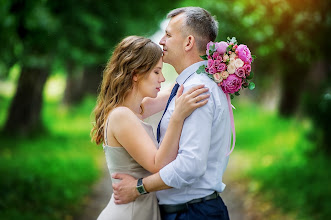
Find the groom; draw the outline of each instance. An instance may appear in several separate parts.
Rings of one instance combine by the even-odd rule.
[[[137,180],[125,174],[114,174],[112,178],[121,179],[121,182],[113,184],[115,203],[120,204],[127,203],[134,200],[140,195],[148,192],[157,191],[162,219],[229,219],[227,208],[218,194],[223,191],[226,185],[222,183],[222,177],[228,162],[227,154],[229,150],[231,139],[230,118],[226,96],[216,83],[203,74],[197,74],[196,70],[205,63],[199,56],[206,53],[206,46],[209,41],[215,41],[218,30],[218,22],[205,10],[198,7],[186,7],[172,10],[167,16],[170,20],[165,33],[159,44],[163,46],[163,61],[172,65],[179,75],[175,81],[180,85],[184,84],[185,91],[195,85],[202,84],[209,88],[210,96],[208,103],[204,106],[195,110],[185,121],[182,131],[177,158],[163,168],[157,173],[142,179]],[[175,101],[173,98],[164,114],[159,126],[160,136],[159,138],[162,142],[170,118],[175,106]]]

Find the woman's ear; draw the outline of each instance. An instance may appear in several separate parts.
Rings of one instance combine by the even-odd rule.
[[[188,51],[192,49],[195,43],[195,39],[194,36],[190,35],[186,37],[185,44],[185,51]]]
[[[133,77],[133,81],[136,82],[138,81],[138,77],[137,74],[134,74]]]

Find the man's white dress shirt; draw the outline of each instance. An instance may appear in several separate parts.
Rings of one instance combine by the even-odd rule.
[[[196,71],[201,65],[208,64],[205,60],[192,65],[187,68],[178,76],[176,80],[179,85],[184,84],[184,92],[196,85],[203,84],[209,88],[210,97],[206,105],[195,110],[189,117],[185,119],[179,144],[179,149],[177,158],[159,171],[162,180],[169,186],[174,187],[170,189],[158,191],[157,196],[159,200],[159,204],[178,204],[187,202],[193,199],[204,197],[211,194],[215,191],[220,192],[224,191],[225,185],[222,181],[222,177],[228,163],[228,157],[226,156],[230,149],[231,135],[230,118],[226,96],[220,87],[205,74],[197,74]],[[171,116],[174,110],[175,104],[175,97],[170,103],[168,109],[165,113],[161,122],[160,133],[160,143],[162,142]]]

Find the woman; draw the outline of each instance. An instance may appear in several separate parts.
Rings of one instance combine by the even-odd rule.
[[[152,126],[141,120],[164,109],[170,92],[166,91],[158,95],[161,85],[165,80],[162,73],[162,51],[160,47],[148,39],[136,36],[131,36],[122,40],[117,46],[104,71],[103,81],[95,110],[96,122],[92,130],[92,139],[98,144],[103,143],[103,145],[110,174],[116,172],[127,173],[137,178],[147,176],[158,171],[164,166],[176,158],[179,140],[184,120],[189,115],[197,108],[206,104],[209,95],[204,94],[208,89],[203,88],[203,85],[195,87],[183,94],[183,87],[179,88],[176,98],[176,107],[170,121],[167,132],[158,150],[158,144],[154,136]],[[123,205],[115,205],[113,195],[109,203],[97,219],[160,219],[157,201],[154,192],[139,197],[136,201]]]

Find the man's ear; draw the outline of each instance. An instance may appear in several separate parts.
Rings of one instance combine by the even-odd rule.
[[[188,51],[192,49],[195,44],[195,40],[194,36],[190,35],[186,37],[185,42],[185,48],[184,46],[185,51]]]

